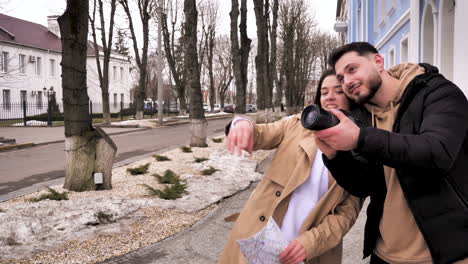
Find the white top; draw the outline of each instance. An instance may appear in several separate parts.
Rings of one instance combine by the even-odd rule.
[[[292,196],[282,223],[281,230],[284,234],[284,238],[290,241],[296,239],[299,235],[299,230],[305,219],[315,207],[321,198],[328,190],[328,171],[323,162],[322,157],[322,153],[318,148],[314,160],[311,166],[310,174],[306,181],[293,191]],[[239,116],[234,118],[231,124],[232,128],[239,120],[245,120],[249,121],[253,128],[253,122],[248,118],[241,116]]]
[[[281,229],[286,239],[291,240],[289,241],[296,239],[299,235],[299,231],[305,219],[315,207],[321,198],[328,190],[328,171],[323,162],[322,157],[322,152],[318,149],[308,178],[304,183],[294,190],[282,223]]]

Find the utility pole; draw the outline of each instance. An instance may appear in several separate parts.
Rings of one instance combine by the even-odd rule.
[[[158,5],[157,9],[158,17],[158,37],[157,58],[158,62],[157,64],[158,86],[158,121],[159,125],[163,125],[163,112],[164,110],[162,101],[163,97],[163,84],[162,71],[163,67],[162,44],[162,13],[163,11],[162,0],[158,0]],[[168,104],[168,113],[170,110],[170,97],[168,102],[165,103]]]

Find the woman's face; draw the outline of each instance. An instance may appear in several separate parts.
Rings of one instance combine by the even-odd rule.
[[[323,109],[328,110],[334,108],[348,110],[350,106],[349,102],[342,89],[342,86],[335,75],[329,75],[323,80],[322,85],[320,91],[320,102]]]

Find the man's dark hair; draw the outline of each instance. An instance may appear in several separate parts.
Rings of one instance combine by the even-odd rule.
[[[369,54],[377,54],[378,52],[376,48],[374,46],[367,42],[353,42],[339,47],[335,49],[329,57],[328,63],[334,70],[336,62],[345,54],[349,52],[356,52],[361,56]]]

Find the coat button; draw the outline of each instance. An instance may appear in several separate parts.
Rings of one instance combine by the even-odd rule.
[[[259,220],[263,222],[264,220],[265,222],[265,217],[264,216],[260,216],[259,219]]]
[[[278,191],[274,194],[278,197],[280,197],[281,193],[282,192]]]

